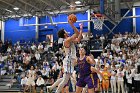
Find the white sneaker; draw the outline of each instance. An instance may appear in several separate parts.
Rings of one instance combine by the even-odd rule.
[[[47,86],[47,93],[52,93],[52,91],[51,86]]]

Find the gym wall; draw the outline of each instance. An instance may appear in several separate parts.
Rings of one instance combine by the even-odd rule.
[[[13,43],[16,43],[18,41],[25,40],[27,42],[28,41],[35,40],[35,26],[27,26],[29,27],[25,26],[27,27],[23,26],[19,26],[20,24],[20,20],[18,20],[18,21],[13,19],[9,19],[9,20],[5,22],[5,29],[4,38],[5,36],[4,40],[12,40]],[[31,24],[35,24],[35,17],[30,18],[32,19],[28,19],[28,23]]]
[[[140,34],[140,17],[137,17],[136,20],[136,24],[135,22],[136,26],[136,33]],[[137,15],[135,16],[140,15],[140,7],[136,7],[135,9],[136,13],[135,11],[136,14]]]
[[[5,40],[12,40],[13,43],[16,43],[17,41],[24,40],[27,42],[28,41],[35,40],[35,26],[29,26],[23,27],[25,26],[19,26],[20,22],[20,20],[17,21],[13,19],[9,19],[9,20],[5,22]],[[46,40],[46,35],[53,34],[54,37],[52,38],[55,40],[57,40],[57,31],[62,28],[63,28],[69,32],[70,32],[71,36],[73,34],[73,30],[70,28],[69,24],[59,24],[56,26],[50,26],[44,27],[46,26],[40,26],[39,29],[39,40],[40,42]],[[133,25],[132,18],[130,19],[125,19],[121,21],[119,25],[115,28],[113,32],[116,33],[120,32],[123,33],[127,31],[128,32],[132,32],[133,30]],[[55,22],[67,22],[67,19],[68,15],[64,14],[60,14],[60,15],[52,17],[54,23]],[[91,30],[93,34],[94,35],[99,34],[97,35],[106,34],[110,31],[104,26],[102,31],[98,31],[94,30],[93,22],[91,22]],[[80,20],[88,20],[88,16],[87,12],[83,13],[77,13],[76,15],[79,21]],[[44,17],[39,18],[39,24],[46,23],[50,23],[50,21],[49,17],[46,16]],[[108,21],[103,22],[111,29],[115,26],[114,25]],[[35,17],[32,18],[28,20],[28,24],[35,24]],[[84,32],[87,32],[88,30],[88,24],[86,21],[84,24]],[[122,9],[121,12],[122,17],[127,11],[129,9]],[[75,23],[75,25],[79,30],[79,23]],[[132,11],[127,15],[127,16],[131,16],[132,15]],[[110,35],[112,35],[111,33]]]

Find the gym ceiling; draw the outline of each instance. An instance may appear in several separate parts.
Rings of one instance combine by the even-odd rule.
[[[100,2],[100,0],[0,0],[0,20],[4,21],[10,18],[18,19],[22,17],[25,17],[30,18],[34,16],[40,16],[38,17],[47,16],[55,16],[61,13],[70,14],[68,13],[77,12],[84,12],[88,10],[88,9],[92,9],[97,12],[99,12],[100,6],[99,8]],[[113,8],[109,7],[111,6],[109,5],[114,6],[114,1],[116,0],[105,0],[105,10],[109,12],[109,11],[115,14],[116,13]],[[121,0],[121,7],[131,8],[133,5],[133,3],[138,1],[140,0]],[[70,10],[71,5],[72,6],[76,6],[76,9],[74,10]]]

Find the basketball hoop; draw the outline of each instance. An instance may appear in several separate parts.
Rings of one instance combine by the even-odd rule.
[[[103,14],[93,14],[91,17],[92,22],[93,20],[94,25],[94,29],[97,30],[103,30],[104,18],[102,15]]]

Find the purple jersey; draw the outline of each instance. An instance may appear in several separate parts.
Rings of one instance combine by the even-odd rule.
[[[78,59],[78,65],[80,76],[81,77],[85,76],[90,75],[91,71],[90,68],[91,66],[86,60],[87,57],[84,57],[83,60]]]
[[[92,73],[94,79],[99,79],[98,75],[96,74],[98,73]]]
[[[98,86],[98,81],[99,77],[98,77],[97,73],[92,73],[91,75],[92,81],[94,85],[94,88],[97,88]]]

